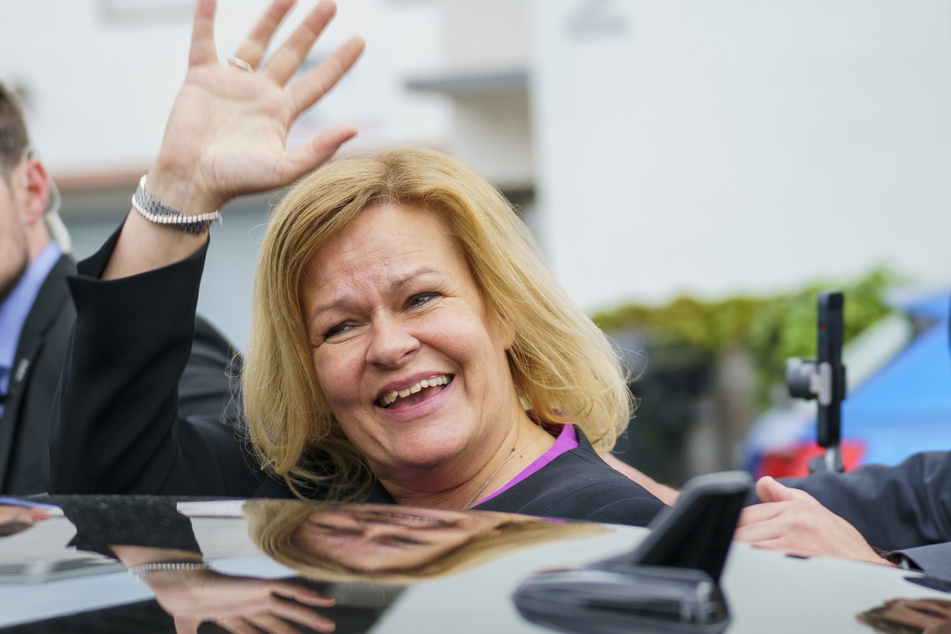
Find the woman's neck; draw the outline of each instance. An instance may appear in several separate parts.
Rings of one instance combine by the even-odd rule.
[[[552,447],[556,439],[524,414],[497,445],[496,450],[478,466],[449,464],[427,470],[411,480],[380,477],[381,484],[399,504],[460,509],[469,508],[499,490]],[[458,484],[447,487],[441,485],[459,480]]]

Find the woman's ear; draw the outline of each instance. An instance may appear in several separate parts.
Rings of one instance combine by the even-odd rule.
[[[497,314],[495,321],[499,329],[500,335],[504,346],[504,350],[508,351],[514,343],[515,331],[514,325],[508,317],[500,314]]]

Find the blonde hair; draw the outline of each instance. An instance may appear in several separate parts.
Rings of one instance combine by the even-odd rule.
[[[322,497],[362,499],[373,480],[366,462],[341,431],[317,384],[300,296],[302,273],[313,254],[331,237],[351,223],[364,209],[387,204],[415,207],[436,214],[453,235],[492,316],[515,327],[514,341],[507,355],[520,402],[538,424],[554,428],[570,422],[578,426],[601,454],[610,450],[630,419],[632,405],[626,377],[608,339],[564,292],[547,269],[525,225],[502,194],[482,178],[452,158],[432,150],[400,148],[373,157],[342,160],[327,165],[301,180],[274,209],[260,252],[256,274],[250,342],[244,368],[243,397],[251,441],[263,466],[284,480],[302,498],[319,490]]]
[[[550,542],[584,538],[607,533],[610,529],[602,525],[579,522],[567,522],[512,514],[477,511],[470,512],[498,517],[498,522],[455,548],[409,568],[397,570],[354,570],[336,561],[307,552],[298,545],[297,534],[310,515],[334,505],[287,500],[254,499],[246,502],[243,509],[252,541],[260,551],[278,563],[291,569],[307,579],[318,581],[364,581],[383,584],[411,584],[426,580],[457,574],[514,551]]]

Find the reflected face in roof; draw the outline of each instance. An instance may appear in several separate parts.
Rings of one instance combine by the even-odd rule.
[[[310,555],[335,562],[353,571],[369,572],[413,570],[434,560],[476,537],[492,532],[500,521],[494,514],[386,505],[366,505],[323,509],[311,513],[294,535],[294,544]]]

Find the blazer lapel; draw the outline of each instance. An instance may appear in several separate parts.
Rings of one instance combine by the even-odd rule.
[[[0,424],[0,491],[4,490],[9,466],[16,442],[21,412],[35,361],[42,350],[48,332],[71,300],[65,282],[65,276],[76,271],[75,263],[68,255],[63,255],[57,262],[44,282],[30,311],[20,336],[9,378],[7,395]]]

